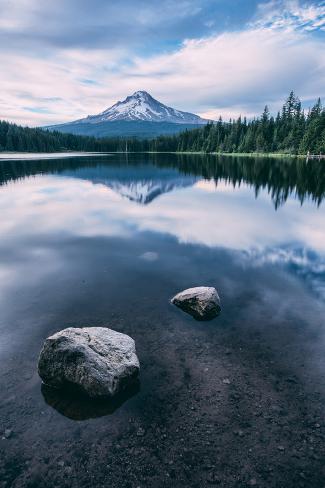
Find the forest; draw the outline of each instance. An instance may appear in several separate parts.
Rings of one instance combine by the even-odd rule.
[[[302,154],[325,154],[325,111],[319,98],[312,108],[305,112],[298,97],[292,91],[281,109],[274,118],[266,105],[260,117],[248,121],[245,117],[225,122],[220,117],[217,122],[209,123],[201,128],[189,130],[173,135],[156,137],[152,139],[145,139],[135,138],[127,139],[122,137],[98,138],[67,134],[34,128],[23,127],[0,120],[0,151],[38,152],[79,151],[168,152],[241,153],[276,153],[297,155]]]
[[[83,136],[78,136],[57,132],[52,132],[38,128],[23,127],[4,121],[0,121],[0,151],[37,152],[46,152],[79,151],[103,151],[100,140],[94,138]]]
[[[300,100],[292,91],[281,109],[275,117],[271,116],[268,107],[266,106],[261,117],[248,121],[244,118],[240,117],[236,120],[225,122],[220,118],[218,122],[208,124],[202,128],[184,132],[175,136],[159,137],[150,142],[150,149],[154,151],[199,152],[242,153],[272,153],[295,154],[308,154],[306,153],[319,154],[325,152],[325,110],[322,106],[320,98],[307,114],[302,109]]]

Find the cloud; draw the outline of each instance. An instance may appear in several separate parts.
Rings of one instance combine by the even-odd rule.
[[[200,40],[189,40],[175,53],[156,57],[149,60],[136,59],[134,68],[128,71],[127,82],[133,83],[133,73],[142,74],[144,82],[150,85],[155,93],[159,92],[175,104],[180,100],[183,108],[205,111],[213,107],[227,109],[239,105],[248,112],[260,112],[266,102],[275,105],[294,88],[303,98],[308,99],[324,95],[325,61],[324,42],[296,32],[275,32],[269,29],[254,28],[239,32],[226,33]]]
[[[38,51],[43,51],[50,47],[60,49],[65,48],[69,49],[84,48],[92,49],[113,48],[125,46],[132,48],[164,43],[164,38],[170,38],[178,42],[185,37],[201,36],[210,28],[205,24],[208,18],[217,9],[214,0],[180,0],[176,3],[171,0],[136,0],[121,0],[117,2],[108,2],[104,0],[57,0],[53,2],[40,2],[36,0],[0,0],[1,17],[0,22],[0,41],[6,37],[6,50],[26,50],[27,46],[32,47]]]
[[[44,107],[42,107],[38,106],[40,107],[23,107],[23,110],[27,110],[26,111],[38,114],[50,114],[51,112],[50,110]]]
[[[213,30],[217,17],[211,3],[221,5],[225,2],[184,0],[173,18],[172,1],[154,2],[149,7],[147,2],[140,1],[136,10],[134,2],[123,0],[123,7],[128,9],[128,15],[121,16],[122,9],[115,4],[96,0],[90,9],[88,1],[68,0],[64,10],[62,0],[51,3],[24,0],[20,2],[7,2],[8,8],[0,23],[0,37],[6,33],[8,42],[0,48],[0,63],[7,68],[0,71],[0,82],[3,94],[0,101],[0,117],[30,125],[45,125],[75,120],[101,111],[136,90],[145,89],[164,103],[183,110],[195,112],[207,118],[247,116],[251,117],[261,113],[266,103],[273,112],[279,109],[288,94],[293,88],[307,106],[313,103],[316,98],[325,96],[325,59],[324,38],[315,32],[317,25],[320,32],[323,3],[301,5],[295,1],[274,0],[260,5],[253,22],[241,29],[214,33],[202,36],[203,30],[193,28],[192,23],[210,23]],[[100,22],[106,22],[104,31],[115,23],[108,37],[102,37]],[[35,42],[34,49],[21,51],[21,45]],[[70,19],[78,7],[80,11],[73,24]],[[42,107],[41,113],[32,112],[34,107]],[[138,51],[139,43],[148,47]],[[301,28],[293,28],[293,19]],[[96,31],[93,38],[88,29]],[[152,50],[149,45],[154,45],[158,52]],[[115,36],[117,25],[121,31]],[[163,40],[155,41],[156,34]]]
[[[261,3],[258,8],[256,21],[251,24],[252,26],[257,27],[269,28],[278,30],[279,29],[311,31],[320,30],[325,31],[325,2],[323,1],[317,3],[309,4],[305,3],[302,6],[298,0],[272,0],[266,3]]]

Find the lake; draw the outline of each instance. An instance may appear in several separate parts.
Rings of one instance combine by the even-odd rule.
[[[195,487],[200,486],[290,488],[324,486],[325,423],[324,412],[325,389],[325,162],[284,159],[159,154],[143,155],[120,154],[48,159],[26,158],[0,161],[0,435],[0,487],[119,487]],[[106,326],[134,337],[141,365],[140,386],[117,402],[88,402],[44,388],[37,373],[38,354],[46,337],[68,326]],[[216,286],[221,298],[222,314],[211,322],[199,322],[170,304],[171,297],[183,289],[199,285]]]

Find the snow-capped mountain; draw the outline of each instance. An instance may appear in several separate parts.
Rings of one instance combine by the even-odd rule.
[[[192,129],[208,122],[197,115],[191,113],[180,111],[165,105],[155,99],[147,91],[137,91],[124,100],[118,102],[97,115],[89,115],[84,118],[70,122],[51,126],[44,127],[44,129],[80,135],[99,137],[128,137],[151,138],[160,135],[176,134],[187,129]]]
[[[76,121],[73,123],[88,123],[95,124],[104,122],[127,121],[169,122],[179,124],[206,124],[207,121],[194,114],[177,110],[167,106],[156,100],[147,91],[137,91],[132,95],[128,96],[124,101],[119,101],[115,104],[97,115],[90,115],[87,117]]]

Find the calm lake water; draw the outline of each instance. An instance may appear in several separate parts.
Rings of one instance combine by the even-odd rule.
[[[196,156],[154,155],[110,155],[63,159],[0,161],[0,435],[0,487],[98,487],[167,487],[210,486],[320,487],[324,486],[325,301],[325,164],[315,161]],[[107,326],[133,336],[142,368],[140,389],[115,404],[93,404],[59,396],[42,388],[37,372],[38,353],[46,336],[69,326]],[[203,285],[217,287],[222,301],[222,315],[210,323],[199,323],[168,303],[172,296],[184,288]]]

